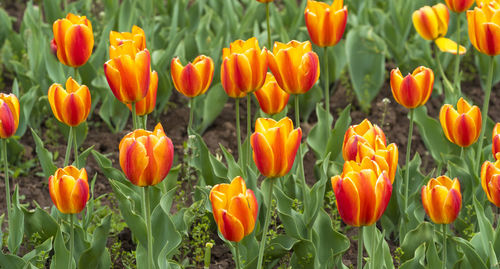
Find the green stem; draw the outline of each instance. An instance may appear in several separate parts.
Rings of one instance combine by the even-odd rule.
[[[358,246],[357,263],[357,267],[358,269],[362,269],[363,248],[363,227],[365,226],[360,226],[358,230]]]
[[[405,175],[405,193],[404,208],[404,212],[406,212],[408,208],[408,195],[409,175],[409,166],[411,151],[411,146],[413,129],[414,115],[414,109],[410,109],[409,113],[410,115],[410,122],[408,139],[407,146],[406,154]]]
[[[70,155],[71,153],[71,149],[73,142],[73,129],[74,128],[70,127],[68,138],[68,142],[65,155],[64,163],[64,167],[68,166],[69,162]]]
[[[236,98],[235,101],[236,119],[236,131],[238,150],[238,161],[242,161],[242,150],[241,137],[240,122],[239,103],[239,98]]]
[[[376,237],[375,236],[375,231],[373,231],[372,234],[372,244],[371,249],[372,255],[373,257],[370,257],[370,269],[375,269],[375,255],[376,251],[375,250],[376,246],[375,241]],[[376,229],[376,221],[373,225],[372,223],[373,228]]]
[[[247,134],[246,138],[248,141],[247,145],[246,146],[246,162],[245,166],[247,166],[250,164],[250,153],[251,151],[249,137],[250,139],[252,125],[251,122],[252,122],[251,111],[251,95],[249,94],[247,94]],[[246,167],[244,169],[244,171],[246,171]]]
[[[449,92],[453,94],[454,94],[454,89],[451,83],[446,76],[446,75],[443,70],[439,56],[438,48],[437,45],[434,45],[435,55],[436,60],[438,67],[439,72],[443,81],[445,85],[445,91],[447,88]]]
[[[194,97],[189,99],[189,107],[190,111],[189,114],[188,131],[188,135],[190,131],[193,128],[192,123],[193,125],[194,111]]]
[[[266,240],[267,233],[270,219],[271,209],[272,200],[273,188],[275,179],[273,178],[269,178],[267,179],[271,181],[270,186],[268,190],[267,197],[268,198],[267,203],[267,210],[265,218],[265,222],[264,225],[260,244],[259,249],[259,253],[257,267],[259,269],[261,269],[263,260],[264,251]]]
[[[2,155],[4,166],[4,172],[5,186],[6,196],[5,196],[7,203],[7,208],[6,212],[7,214],[7,218],[8,220],[11,210],[11,200],[10,193],[9,176],[9,172],[7,154],[7,139],[2,139]]]
[[[236,268],[238,269],[242,268],[240,266],[240,261],[239,248],[239,244],[237,241],[235,244],[235,256]]]
[[[324,48],[325,72],[325,87],[324,91],[325,99],[325,109],[329,114],[330,112],[330,102],[329,83],[329,67],[328,52],[328,48],[326,45]]]
[[[266,13],[267,27],[268,45],[269,48],[268,49],[272,51],[271,31],[270,26],[270,2],[269,2],[267,3],[266,4]]]
[[[132,104],[132,110],[131,108],[132,112],[133,124],[133,129],[135,130],[139,128],[138,125],[136,110],[136,104],[134,101]]]
[[[490,56],[490,60],[489,69],[488,75],[486,83],[485,94],[483,105],[481,113],[482,119],[482,125],[480,134],[479,139],[477,142],[478,144],[476,154],[476,171],[478,171],[480,167],[480,161],[483,142],[484,135],[488,116],[488,110],[490,99],[492,83],[493,75],[494,64],[494,60],[493,56]]]
[[[441,161],[439,161],[438,164],[435,175],[435,177],[438,177],[440,175],[442,168],[443,162]]]
[[[300,144],[299,147],[298,151],[299,157],[298,156],[300,174],[302,178],[302,191],[304,206],[304,208],[308,208],[307,191],[304,169],[302,155],[302,148]],[[295,95],[295,123],[297,128],[300,127],[299,99],[299,95]]]
[[[74,214],[70,214],[70,248],[69,263],[68,268],[72,268],[73,255],[74,249]]]
[[[460,58],[460,53],[459,55],[460,47],[461,32],[460,21],[460,17],[458,13],[457,15],[457,49],[455,66],[454,83],[455,87],[460,90],[461,86],[459,74]]]
[[[145,115],[141,117],[142,121],[142,125],[144,129],[147,129],[147,122],[148,116],[146,113]]]
[[[77,168],[80,168],[78,157],[79,156],[78,151],[77,136],[76,131],[73,126],[69,128],[73,129],[73,134],[74,150],[74,154],[75,164]]]
[[[442,224],[442,228],[443,242],[443,254],[442,252],[443,267],[441,268],[445,269],[446,268],[447,258],[447,253],[446,236],[446,224]]]
[[[147,240],[148,244],[147,248],[148,264],[148,269],[152,269],[153,267],[153,242],[151,224],[150,202],[150,188],[151,187],[148,186],[144,187],[144,211],[146,223],[147,235]]]

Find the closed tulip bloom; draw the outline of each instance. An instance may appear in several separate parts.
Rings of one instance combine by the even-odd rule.
[[[69,166],[57,169],[54,175],[49,177],[49,190],[51,198],[54,204],[61,213],[68,214],[73,214],[80,213],[84,208],[89,198],[89,189],[87,173],[85,168],[79,169],[74,166]]]
[[[0,138],[8,138],[12,136],[16,133],[19,123],[20,105],[17,97],[13,94],[8,94],[0,93]]]
[[[348,12],[346,6],[343,5],[343,0],[333,0],[331,5],[321,2],[309,0],[304,13],[306,26],[308,30],[311,41],[319,47],[334,46],[340,41],[344,33],[346,25]]]
[[[48,91],[48,99],[54,116],[61,122],[69,126],[77,126],[86,120],[91,108],[91,95],[87,86],[78,84],[72,77],[69,77],[66,82],[66,89],[63,88],[62,85],[55,83],[51,85]]]
[[[498,160],[500,159],[500,154],[499,156],[500,150],[500,123],[498,123],[494,126],[493,130],[492,139],[492,152],[495,159]]]
[[[197,56],[194,61],[189,63],[185,66],[183,66],[177,57],[171,60],[171,77],[177,91],[188,97],[195,97],[204,94],[208,90],[213,78],[214,68],[214,64],[212,59],[204,55]]]
[[[267,49],[260,49],[257,38],[253,37],[245,41],[241,40],[237,40],[231,43],[229,48],[223,48],[222,56],[223,60],[221,68],[221,82],[224,89],[228,95],[233,98],[240,98],[245,96],[249,93],[253,92],[261,88],[265,80],[268,66],[267,59]]]
[[[434,78],[434,74],[432,70],[426,67],[420,66],[415,69],[412,74],[408,74],[407,76],[403,77],[398,67],[392,70],[390,76],[390,83],[393,96],[396,102],[409,109],[415,108],[425,104],[431,95],[433,88]]]
[[[480,6],[468,11],[467,12],[469,38],[473,46],[480,52],[490,56],[494,56],[500,54],[500,23],[498,19],[500,16],[500,3],[492,1],[487,4],[483,4]]]
[[[481,169],[481,184],[483,189],[487,196],[489,201],[494,204],[498,207],[500,207],[500,161],[497,160],[494,164],[488,161],[484,162]]]
[[[68,66],[74,67],[78,67],[83,65],[87,62],[91,55],[94,44],[94,40],[91,22],[84,16],[78,16],[70,13],[63,19],[59,19],[53,23],[54,44],[57,51],[57,56],[60,62]]]
[[[447,104],[443,105],[440,111],[440,121],[444,132],[449,141],[461,147],[467,147],[476,142],[480,134],[482,123],[481,110],[476,106],[470,106],[469,103],[462,98],[461,97],[457,104],[457,111],[451,105]]]
[[[380,137],[382,143],[386,146],[386,138],[384,132],[377,125],[373,125],[368,119],[364,119],[360,124],[356,125],[351,125],[346,132],[344,136],[343,146],[342,149],[343,157],[345,161],[355,160],[358,153],[359,144],[363,144],[367,142],[371,148],[375,148],[376,144],[377,137]]]
[[[377,164],[365,158],[360,165],[353,161],[345,163],[343,174],[331,178],[332,187],[335,194],[337,207],[340,215],[345,223],[352,226],[369,226],[376,222],[383,214],[389,202],[392,192],[392,185],[385,171],[381,171],[377,168]]]
[[[272,115],[280,113],[286,106],[288,102],[290,95],[281,89],[277,83],[274,77],[271,73],[267,73],[266,79],[264,85],[258,90],[254,93],[256,97],[263,112],[267,114]]]
[[[308,92],[318,80],[320,73],[319,60],[317,54],[312,51],[311,43],[309,41],[301,42],[293,40],[286,44],[278,42],[274,43],[273,53],[268,52],[268,57],[269,67],[275,77],[276,81],[283,90],[290,94],[302,94]]]
[[[255,130],[250,139],[251,144],[253,151],[253,158],[257,167],[263,176],[270,178],[282,177],[287,174],[291,169],[295,159],[297,151],[300,145],[302,134],[301,128],[293,129],[293,121],[286,117],[277,122],[271,119],[258,118],[255,125]]]
[[[453,222],[457,217],[461,208],[462,198],[460,190],[460,184],[457,178],[453,180],[446,176],[441,176],[436,178],[431,178],[427,185],[422,187],[421,191],[422,203],[425,211],[432,221],[437,224],[448,224]]]
[[[474,2],[474,0],[445,0],[446,4],[449,8],[451,10],[454,12],[459,13],[463,12],[467,10],[471,7]]]
[[[141,129],[138,129],[126,135],[121,141],[119,145],[119,150],[120,154],[119,158],[121,167],[127,178],[135,185],[142,187],[156,185],[165,179],[172,165],[174,152],[173,145],[170,139],[166,135],[161,124],[158,123],[153,132]]]
[[[132,43],[138,50],[142,50],[146,49],[146,38],[143,29],[135,25],[134,25],[131,32],[120,32],[112,31],[111,30],[109,38],[111,47],[112,46],[117,47],[121,45],[125,42],[132,42]]]
[[[237,242],[241,241],[246,236],[250,234],[254,229],[258,214],[258,203],[253,191],[247,188],[244,179],[237,175],[230,184],[219,184],[213,187],[210,193],[210,202],[211,200],[214,218],[218,226],[219,230],[226,240]]]
[[[154,110],[156,103],[157,96],[158,80],[158,76],[156,71],[152,71],[151,73],[150,80],[150,84],[149,89],[145,97],[141,100],[135,103],[136,114],[139,116],[143,116],[149,114]],[[132,106],[130,103],[125,105],[130,109],[128,110],[132,110]]]
[[[117,47],[111,46],[110,55],[111,59],[104,64],[104,72],[109,85],[115,97],[120,101],[127,104],[137,102],[143,99],[146,95],[149,89],[151,76],[150,63],[150,54],[147,49],[139,50],[135,47],[132,42],[126,42]]]

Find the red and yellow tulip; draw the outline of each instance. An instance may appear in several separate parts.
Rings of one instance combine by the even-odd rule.
[[[224,89],[228,95],[233,98],[240,98],[245,96],[248,94],[261,88],[265,80],[268,66],[267,59],[267,49],[265,48],[261,50],[259,46],[258,41],[255,37],[253,37],[245,41],[241,40],[237,40],[231,43],[229,48],[223,48],[222,56],[223,60],[221,68],[221,82]]]
[[[348,12],[346,6],[343,5],[343,0],[333,0],[331,5],[321,2],[310,0],[308,0],[306,8],[304,13],[306,26],[308,30],[311,41],[315,44],[320,47],[334,46],[340,41],[344,33],[346,25]]]
[[[151,72],[149,89],[145,97],[141,100],[135,103],[136,114],[139,116],[143,116],[151,113],[154,109],[156,104],[158,84],[158,76],[156,70]],[[132,109],[132,104],[128,103],[127,102],[127,106],[131,111]]]
[[[258,2],[265,3],[269,3],[275,1],[273,0],[257,0]]]
[[[258,203],[253,191],[247,188],[244,180],[239,175],[232,180],[231,184],[219,184],[213,187],[210,193],[210,202],[211,200],[214,218],[218,226],[219,230],[226,240],[238,242],[253,231],[258,214]]]
[[[251,144],[253,151],[253,158],[257,167],[263,176],[270,178],[282,177],[287,174],[291,169],[295,159],[297,151],[300,145],[302,134],[301,128],[293,129],[293,122],[287,116],[278,122],[272,119],[258,118],[255,125],[255,130],[250,139]]]
[[[52,45],[57,51],[57,56],[60,62],[68,66],[74,67],[78,67],[83,65],[87,62],[91,55],[94,44],[94,40],[91,22],[84,16],[80,16],[70,13],[63,19],[59,19],[53,23],[53,31],[54,37]]]
[[[131,32],[120,32],[112,31],[111,30],[109,38],[111,47],[112,46],[117,47],[127,42],[132,42],[133,46],[137,48],[138,50],[142,50],[146,49],[146,38],[143,29],[135,25],[134,25]]]
[[[396,101],[403,106],[410,109],[418,107],[426,103],[431,95],[433,89],[434,79],[434,74],[432,70],[426,67],[420,66],[415,69],[412,74],[408,74],[407,76],[403,77],[398,67],[392,70],[390,76],[390,83],[393,96]]]
[[[427,185],[422,187],[421,191],[422,203],[426,213],[435,224],[448,224],[454,221],[457,217],[461,208],[462,199],[460,189],[460,184],[457,178],[452,180],[446,176],[442,176],[435,178],[431,178]]]
[[[141,129],[138,129],[126,135],[121,141],[119,145],[119,154],[120,165],[127,178],[135,185],[142,187],[155,185],[161,182],[167,175],[172,165],[174,153],[173,145],[170,139],[166,135],[161,124],[158,123],[153,132]]]
[[[392,185],[386,172],[379,169],[377,163],[365,158],[360,164],[353,161],[345,162],[343,173],[331,178],[332,187],[335,194],[337,207],[340,215],[345,223],[352,226],[369,226],[376,222],[383,214],[389,202],[392,192]]]
[[[63,88],[62,85],[55,83],[51,85],[48,91],[48,99],[54,116],[61,122],[69,126],[77,126],[86,120],[91,108],[91,95],[87,86],[78,84],[72,77],[69,77],[66,82],[66,89]]]
[[[0,138],[8,138],[12,136],[16,133],[19,123],[20,107],[18,99],[14,94],[8,94],[0,93]]]
[[[264,85],[258,90],[254,92],[255,95],[263,112],[267,114],[272,115],[280,113],[286,106],[288,102],[290,95],[281,89],[277,83],[275,78],[271,73],[267,73],[266,79]]]
[[[380,137],[382,144],[386,147],[386,138],[384,132],[377,125],[373,125],[368,119],[364,119],[360,124],[356,125],[351,125],[346,132],[344,136],[343,146],[342,149],[343,157],[345,161],[355,160],[358,155],[359,145],[368,142],[368,144],[372,149],[376,147],[377,137]]]
[[[445,0],[446,4],[449,8],[451,10],[457,13],[459,13],[463,12],[467,10],[471,7],[474,2],[474,0]]]
[[[195,97],[204,94],[208,90],[213,78],[214,68],[214,64],[212,59],[204,55],[197,56],[192,63],[190,62],[185,66],[183,66],[177,57],[171,60],[171,77],[177,91],[188,97]]]
[[[146,95],[150,87],[151,79],[150,54],[147,49],[139,50],[135,47],[132,42],[127,42],[117,47],[111,46],[110,49],[110,55],[111,59],[104,64],[104,72],[109,85],[113,93],[118,100],[124,103],[134,103],[143,99]]]
[[[49,177],[49,190],[51,198],[54,204],[61,213],[68,214],[75,214],[81,212],[86,205],[89,198],[89,189],[87,173],[85,168],[79,169],[73,166],[66,166],[68,167],[56,169],[55,174]]]
[[[476,106],[470,106],[469,103],[462,98],[460,98],[457,104],[457,111],[451,105],[447,104],[443,105],[440,111],[440,121],[444,132],[449,141],[461,147],[467,147],[476,142],[480,134],[482,123],[481,110]]]
[[[494,164],[488,161],[484,162],[481,169],[481,184],[483,189],[487,196],[489,201],[494,204],[498,207],[500,207],[500,161],[497,160]]]
[[[320,73],[319,60],[317,54],[312,51],[312,47],[310,41],[300,42],[293,40],[286,44],[278,42],[274,43],[273,53],[268,52],[268,57],[269,67],[275,77],[276,81],[283,90],[290,94],[302,94],[308,92],[318,80]]]
[[[499,160],[500,158],[500,154],[499,156],[500,150],[500,123],[496,123],[496,124],[493,129],[492,138],[492,149],[493,157],[497,160]]]
[[[469,38],[472,44],[478,51],[487,55],[492,56],[500,54],[500,23],[498,19],[500,15],[500,3],[494,1],[488,2],[490,3],[480,5],[472,10],[467,11],[468,28]]]

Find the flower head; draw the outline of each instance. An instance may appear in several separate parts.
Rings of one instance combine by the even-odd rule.
[[[48,97],[50,105],[55,117],[61,122],[69,126],[77,126],[86,120],[91,108],[91,95],[87,86],[78,84],[72,77],[69,77],[66,82],[66,89],[63,88],[62,85],[55,83],[51,85],[48,91]]]
[[[460,98],[457,104],[457,111],[451,105],[447,104],[443,105],[440,111],[440,121],[444,132],[449,141],[461,147],[467,147],[476,142],[480,134],[482,123],[482,119],[481,112],[477,106],[472,106],[462,98]]]
[[[343,0],[333,0],[331,5],[321,2],[310,0],[308,0],[306,8],[304,13],[306,25],[312,42],[320,47],[333,46],[337,44],[343,36],[347,21],[347,8],[343,4]]]
[[[19,123],[20,107],[18,99],[14,94],[8,94],[0,93],[0,138],[8,138],[12,136],[16,133]]]
[[[53,31],[54,37],[53,42],[51,42],[52,49],[56,50],[59,61],[68,66],[74,67],[78,67],[83,65],[87,62],[91,55],[94,44],[94,40],[91,22],[84,16],[80,16],[69,13],[65,18],[59,19],[53,23]]]
[[[89,190],[87,173],[85,168],[79,169],[73,166],[68,166],[66,167],[57,169],[54,175],[49,177],[49,190],[52,201],[61,213],[68,214],[75,214],[81,212],[85,206],[89,198]]]
[[[431,178],[427,185],[421,188],[422,203],[426,213],[435,224],[448,224],[454,221],[457,217],[461,208],[462,199],[460,189],[460,184],[457,178],[452,180],[446,176],[442,176],[435,178]]]

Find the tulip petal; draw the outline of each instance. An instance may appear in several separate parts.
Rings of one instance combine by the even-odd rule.
[[[149,162],[149,158],[147,154],[146,148],[141,144],[132,139],[127,139],[120,146],[120,165],[123,171],[129,180],[135,185],[142,186],[146,186],[142,179],[142,175],[144,171],[147,167]]]
[[[248,235],[253,231],[255,223],[255,218],[254,220],[253,213],[249,206],[246,198],[240,193],[239,195],[233,197],[229,203],[228,214],[232,215],[240,221],[243,227],[244,231],[244,236]]]
[[[353,182],[359,181],[359,173],[350,173],[342,179],[336,177],[332,179],[332,184],[336,199],[337,207],[340,215],[346,224],[353,226],[359,226],[360,210],[361,205],[359,192],[356,186]],[[353,176],[353,180],[349,179]]]
[[[225,210],[223,210],[221,216],[221,222],[218,223],[219,229],[226,240],[232,241],[234,242],[238,242],[242,240],[244,236],[244,230],[243,226],[239,220],[237,218],[230,214]]]
[[[260,172],[264,175],[269,175],[273,173],[274,169],[274,154],[270,145],[264,135],[256,131],[251,137],[251,144],[253,151],[253,158],[256,165]]]
[[[86,63],[90,56],[91,55],[94,43],[93,33],[88,27],[81,24],[77,24],[70,26],[65,34],[64,46],[69,66],[76,67],[80,66]]]
[[[445,52],[450,53],[456,55],[457,53],[457,46],[458,44],[450,39],[442,37],[437,39],[436,38],[435,42],[439,49],[443,52]],[[460,45],[459,48],[459,53],[460,55],[464,55],[466,52],[467,51],[465,47]]]

